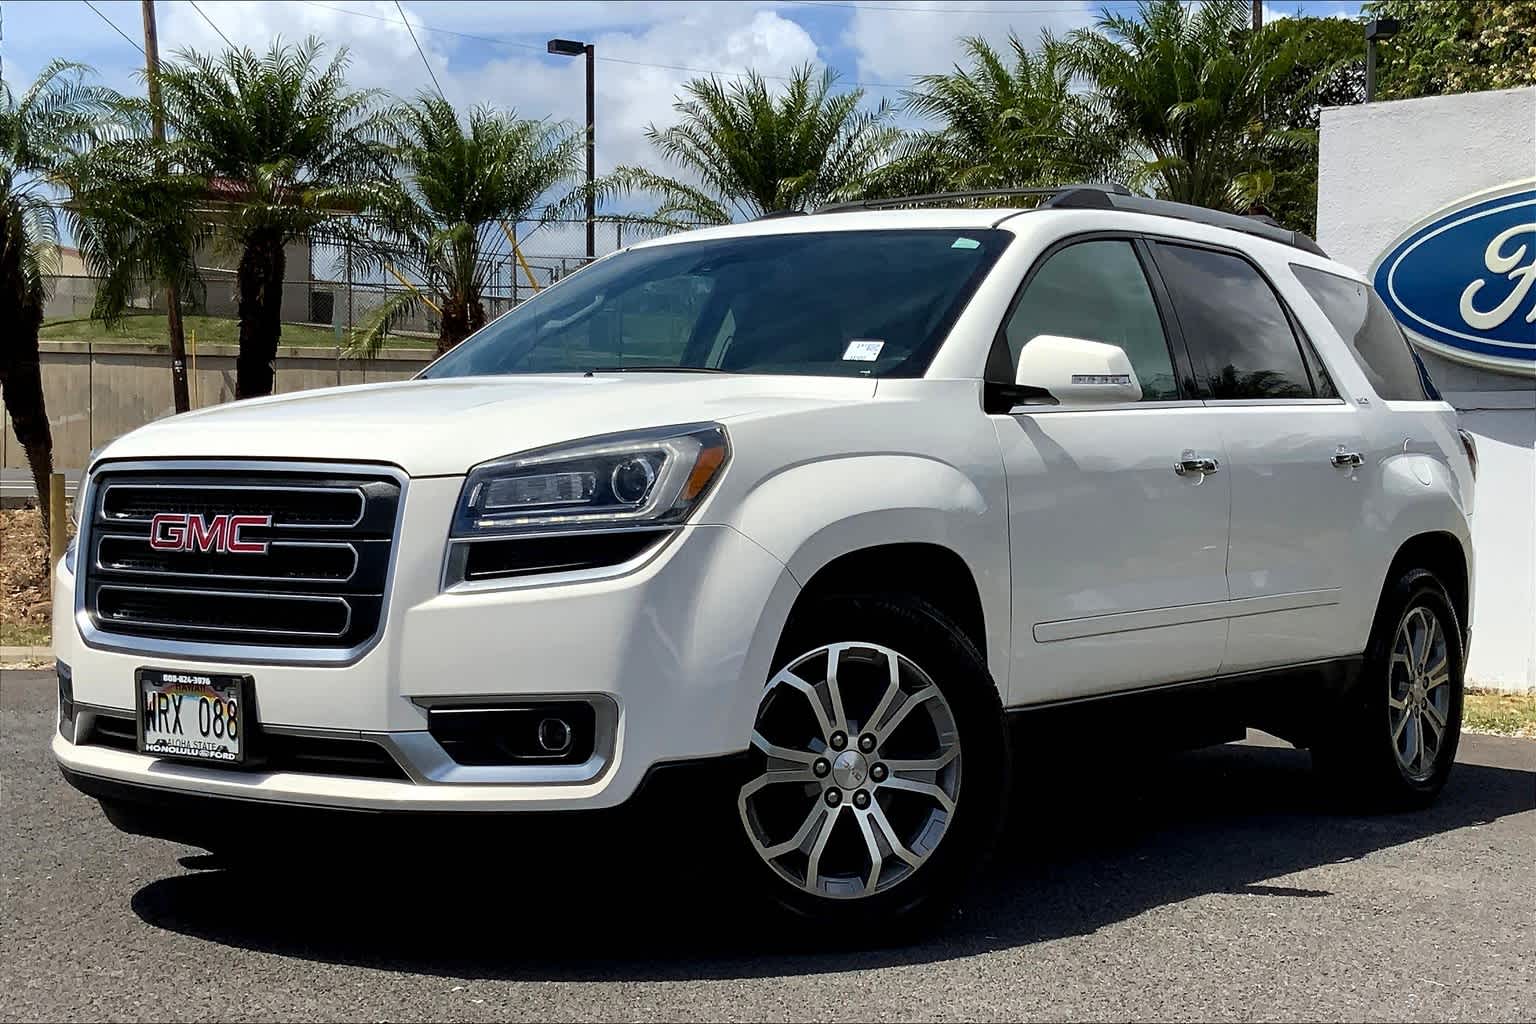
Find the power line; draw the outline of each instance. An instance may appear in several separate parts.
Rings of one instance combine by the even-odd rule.
[[[605,56],[595,56],[598,62],[678,71],[695,74],[735,77],[747,77],[749,73],[634,60]],[[503,46],[525,49],[543,54],[547,51],[545,46],[499,37],[463,32],[422,23],[420,27],[425,31]],[[330,11],[393,24],[395,19],[312,0],[303,0],[307,5]],[[889,83],[850,81],[850,85],[866,88],[902,90],[909,86]],[[792,80],[785,76],[761,75],[766,79],[786,82]]]
[[[202,9],[195,0],[188,0],[192,7],[215,32],[221,37],[230,49],[236,49],[235,45],[229,38],[213,21]]]
[[[82,0],[93,12],[115,30],[118,34],[144,56],[145,52],[142,45],[129,36],[89,0]]]
[[[440,96],[446,98],[431,66],[407,18],[399,0],[394,1],[401,20],[408,32]]]

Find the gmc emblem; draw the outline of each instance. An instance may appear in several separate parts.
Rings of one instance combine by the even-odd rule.
[[[269,544],[263,540],[243,540],[240,532],[247,527],[271,527],[272,515],[238,515],[220,514],[208,519],[196,514],[160,513],[152,517],[149,542],[152,549],[162,551],[191,551],[239,554],[265,554]]]

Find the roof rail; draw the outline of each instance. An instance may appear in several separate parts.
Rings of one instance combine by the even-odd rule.
[[[1327,254],[1314,240],[1305,234],[1280,227],[1273,219],[1265,216],[1246,216],[1214,210],[1199,206],[1089,188],[1076,188],[1053,196],[1039,204],[1042,208],[1065,209],[1110,209],[1179,219],[1237,231],[1274,241],[1326,258]]]
[[[963,199],[1015,197],[1025,196],[1045,199],[1076,191],[1104,192],[1119,195],[1130,195],[1129,190],[1123,185],[1116,183],[1081,183],[1050,187],[995,188],[961,191],[951,191],[876,199],[856,200],[832,204],[818,208],[815,213],[825,213],[888,209],[902,207],[926,205]]]
[[[776,209],[762,214],[752,220],[755,221],[762,221],[778,219],[794,216],[801,216],[806,214],[804,210],[781,209]]]

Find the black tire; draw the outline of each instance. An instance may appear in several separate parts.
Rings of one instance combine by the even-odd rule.
[[[1413,568],[1389,583],[1384,590],[1373,625],[1361,675],[1338,710],[1337,721],[1312,746],[1314,765],[1327,780],[1330,794],[1367,810],[1398,810],[1427,806],[1444,786],[1453,767],[1460,734],[1463,703],[1464,635],[1454,608],[1439,580],[1429,571]],[[1393,676],[1392,651],[1405,621],[1424,612],[1433,616],[1444,638],[1449,693],[1445,727],[1428,770],[1408,771],[1398,753],[1410,740],[1394,736],[1393,688],[1401,689],[1401,676]]]
[[[760,853],[749,837],[747,813],[739,809],[736,832],[742,849],[743,870],[761,894],[799,918],[832,925],[875,926],[875,931],[839,929],[820,933],[824,939],[839,934],[860,942],[900,940],[949,908],[989,855],[1003,824],[1012,765],[999,695],[982,655],[957,627],[929,604],[904,595],[872,594],[827,598],[796,612],[779,646],[770,678],[807,653],[829,644],[876,644],[894,651],[921,669],[943,695],[959,739],[959,781],[942,836],[924,861],[884,889],[847,899],[815,894],[783,877]],[[755,749],[750,780],[768,761]],[[874,800],[902,795],[881,791],[871,783]],[[858,832],[857,818],[848,815],[848,826]],[[891,721],[891,711],[880,720]]]

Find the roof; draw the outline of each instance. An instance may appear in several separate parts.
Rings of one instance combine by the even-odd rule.
[[[1054,216],[1069,215],[1104,224],[1103,214],[1113,214],[1109,224],[1113,229],[1147,227],[1146,217],[1163,222],[1161,229],[1175,236],[1201,237],[1191,226],[1217,229],[1217,238],[1235,244],[1259,239],[1327,259],[1326,254],[1309,236],[1284,228],[1267,216],[1245,216],[1194,205],[1138,196],[1119,184],[1094,183],[1044,188],[1002,189],[940,193],[840,203],[809,214],[777,213],[748,222],[671,236],[647,244],[674,244],[680,241],[792,234],[824,231],[930,228],[945,230],[997,228],[1023,213],[1042,211]],[[982,208],[938,205],[965,199],[1016,198],[1027,195],[1039,198],[1038,204],[1026,208],[1012,207]]]

